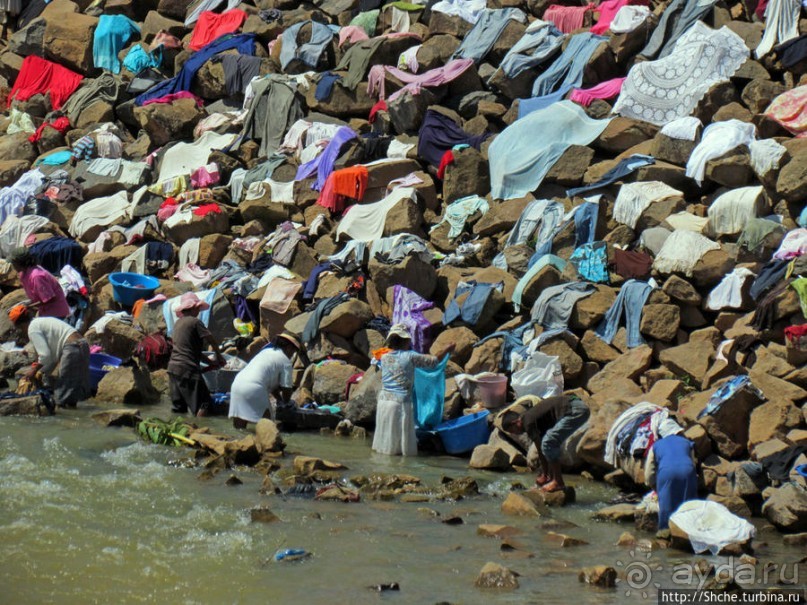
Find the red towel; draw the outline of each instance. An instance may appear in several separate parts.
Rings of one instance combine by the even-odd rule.
[[[196,207],[193,211],[194,215],[203,217],[211,213],[219,214],[222,212],[220,207],[215,203],[211,203]]]
[[[36,94],[50,93],[51,105],[54,110],[59,110],[73,92],[77,89],[83,79],[82,75],[76,73],[60,65],[30,54],[24,60],[20,72],[8,96],[7,105],[11,105],[12,100],[26,101]]]
[[[388,108],[387,103],[382,99],[375,103],[371,109],[368,119],[369,123],[373,124],[376,118],[377,113],[380,111],[386,111]]]
[[[211,42],[224,35],[236,32],[243,24],[247,18],[246,12],[238,9],[232,9],[220,14],[209,11],[202,12],[193,31],[191,40],[189,46],[192,50],[199,50]]]
[[[437,173],[437,177],[442,180],[444,179],[445,173],[446,168],[455,161],[454,155],[452,150],[447,150],[443,155],[440,162]]]

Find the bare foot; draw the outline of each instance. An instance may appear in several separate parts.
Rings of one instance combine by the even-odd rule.
[[[541,491],[543,491],[548,493],[552,492],[561,491],[565,489],[565,485],[554,480],[541,487]]]
[[[205,417],[209,415],[205,409],[199,409],[196,414],[196,417]]]
[[[539,486],[543,486],[548,483],[549,483],[550,479],[547,475],[542,473],[542,474],[537,476],[535,480],[535,484]]]

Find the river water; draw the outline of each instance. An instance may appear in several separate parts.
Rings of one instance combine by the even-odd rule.
[[[151,445],[138,440],[132,429],[99,428],[90,418],[90,405],[49,418],[0,418],[0,604],[168,603],[197,604],[299,603],[337,605],[345,603],[503,603],[656,603],[653,583],[669,586],[673,567],[694,557],[677,551],[656,551],[650,554],[614,546],[619,534],[633,527],[591,522],[590,514],[616,495],[614,488],[572,477],[579,499],[574,506],[553,510],[551,519],[576,524],[560,530],[590,544],[564,549],[547,537],[547,519],[506,517],[499,510],[512,481],[531,482],[532,476],[469,471],[466,459],[430,456],[413,459],[390,458],[372,453],[369,442],[306,433],[285,435],[288,453],[322,457],[348,466],[345,476],[381,472],[414,474],[433,486],[443,477],[474,476],[483,494],[455,502],[412,503],[371,501],[347,504],[259,494],[261,478],[249,468],[223,472],[208,481],[199,481],[200,469],[182,466],[191,450]],[[623,570],[641,564],[653,569],[652,581],[642,590],[622,582],[613,590],[598,590],[577,582],[579,568],[603,563]],[[473,587],[478,572],[488,561],[501,563],[519,574],[520,589],[506,593],[484,591]],[[803,556],[802,549],[785,547],[777,533],[759,523],[760,561],[791,562]],[[479,524],[506,524],[518,528],[521,551],[503,552],[498,539],[476,535]],[[313,555],[299,562],[273,562],[273,554],[280,548],[303,548]],[[250,508],[268,505],[281,521],[268,524],[250,522]],[[367,587],[397,581],[401,591],[378,594]],[[231,430],[224,419],[201,419],[218,430]],[[158,406],[147,413],[169,418],[168,406]],[[440,517],[461,516],[460,525],[441,524]],[[228,487],[224,481],[234,473],[244,483]],[[705,557],[716,564],[726,563],[722,557]]]

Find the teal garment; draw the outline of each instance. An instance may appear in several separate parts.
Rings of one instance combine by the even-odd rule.
[[[605,242],[600,241],[585,244],[575,249],[569,260],[575,267],[582,278],[588,281],[596,283],[609,283],[609,276],[607,268],[607,248]]]
[[[158,46],[153,52],[147,52],[141,45],[137,44],[130,49],[123,61],[123,65],[127,70],[136,75],[142,71],[149,68],[158,68],[161,66],[163,57],[163,49],[162,45]]]
[[[57,166],[68,163],[72,157],[72,152],[69,150],[63,150],[61,151],[57,151],[36,161],[36,165]]]
[[[120,73],[121,65],[118,54],[135,34],[140,34],[140,28],[136,23],[124,15],[101,15],[94,33],[93,48],[93,58],[95,67],[108,70],[116,74]]]
[[[557,102],[546,108],[532,112],[506,128],[492,142],[488,151],[491,181],[491,194],[494,199],[513,199],[525,196],[538,188],[546,175],[566,150],[573,145],[586,146],[598,137],[610,122],[610,118],[601,120],[592,119],[576,104],[569,100]]]
[[[450,356],[446,355],[442,361],[433,368],[415,368],[414,375],[413,404],[415,412],[415,425],[420,428],[431,429],[442,422],[445,392],[445,370]]]

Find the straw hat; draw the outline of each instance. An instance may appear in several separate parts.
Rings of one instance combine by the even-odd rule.
[[[200,311],[204,311],[210,308],[210,305],[206,302],[202,300],[193,292],[189,292],[182,295],[179,303],[175,308],[176,314],[181,316],[184,312],[193,309],[197,309]]]
[[[293,345],[298,351],[302,349],[302,345],[300,340],[294,335],[287,331],[285,331],[277,336],[277,339],[281,339],[285,340]]]
[[[386,338],[386,341],[389,342],[390,338],[395,336],[401,339],[407,340],[411,340],[411,336],[407,327],[403,323],[398,323],[391,327]]]

